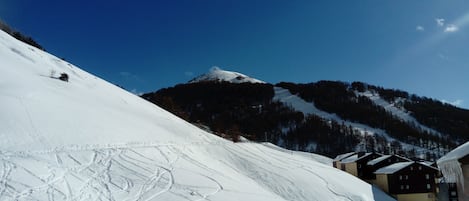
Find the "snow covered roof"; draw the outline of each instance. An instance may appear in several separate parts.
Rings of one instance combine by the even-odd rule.
[[[350,163],[355,162],[359,160],[369,156],[375,153],[365,153],[365,154],[359,157],[358,154],[352,156],[344,159],[340,162],[342,163]]]
[[[393,155],[384,155],[380,157],[379,157],[368,162],[367,165],[374,165],[378,163],[391,157]]]
[[[352,155],[357,153],[354,152],[351,152],[347,153],[336,156],[336,158],[334,158],[334,161],[340,161],[345,158],[352,156]]]
[[[442,157],[436,162],[439,164],[444,163],[449,161],[458,160],[468,155],[469,155],[469,141],[456,148]]]
[[[397,155],[384,155],[380,157],[379,157],[368,162],[367,165],[374,165],[382,161],[386,160],[391,157],[394,156],[395,156],[404,160],[410,161],[411,160]]]
[[[234,83],[244,83],[248,82],[253,83],[265,83],[265,82],[245,75],[237,72],[235,72],[223,70],[218,67],[212,67],[208,73],[202,75],[195,78],[188,82],[190,83],[194,83],[208,81],[219,81],[217,82],[224,81]]]
[[[464,181],[463,174],[459,160],[463,158],[469,154],[469,142],[467,142],[453,150],[441,158],[437,161],[437,164],[444,177],[447,182],[459,183],[463,188],[464,190]]]
[[[398,162],[400,163],[395,163],[391,165],[381,168],[376,171],[375,170],[375,174],[391,174],[396,172],[414,163],[415,162]]]
[[[375,174],[392,174],[407,167],[412,164],[417,163],[421,165],[425,166],[432,169],[437,170],[437,169],[422,162],[418,162],[410,161],[408,162],[401,162],[395,163],[391,165],[381,168],[376,171],[375,170]]]

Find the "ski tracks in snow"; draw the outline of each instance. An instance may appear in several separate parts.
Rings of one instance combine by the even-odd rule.
[[[120,145],[108,145],[103,148],[66,147],[61,149],[35,152],[0,152],[0,200],[47,200],[51,201],[62,200],[73,201],[96,200],[110,200],[143,201],[158,200],[160,196],[178,196],[182,196],[191,200],[206,200],[223,189],[222,185],[211,176],[197,172],[186,173],[198,178],[203,177],[214,184],[213,191],[207,192],[191,185],[182,183],[175,185],[177,178],[173,173],[178,170],[175,165],[180,160],[199,166],[202,171],[204,167],[200,162],[183,153],[184,146],[170,145],[147,145],[139,147],[134,145],[127,147]],[[188,188],[196,190],[187,193]]]

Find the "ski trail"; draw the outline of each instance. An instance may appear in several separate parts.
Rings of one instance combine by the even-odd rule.
[[[337,191],[333,189],[331,184],[323,177],[319,174],[303,166],[299,167],[299,168],[308,172],[314,175],[323,181],[326,185],[326,186],[329,190],[331,192],[335,195],[341,197],[350,201],[355,201],[346,195],[341,194],[337,192]]]
[[[2,168],[0,176],[0,199],[2,198],[7,190],[7,181],[12,169],[11,165],[6,162],[3,159],[2,162]]]
[[[166,170],[169,175],[169,181],[168,181],[166,186],[159,192],[154,194],[148,198],[143,201],[150,201],[164,193],[169,191],[172,187],[174,184],[174,177],[171,171],[168,169],[162,168]]]
[[[195,201],[197,201],[208,200],[208,197],[212,196],[218,193],[224,189],[224,188],[217,180],[212,177],[206,175],[198,174],[214,182],[217,186],[216,190],[210,193],[203,195],[201,195],[203,197],[200,199]],[[200,193],[198,194],[200,195]]]

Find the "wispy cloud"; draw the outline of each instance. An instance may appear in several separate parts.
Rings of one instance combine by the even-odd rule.
[[[424,31],[425,30],[423,26],[419,25],[417,27],[416,25],[416,30],[419,31]]]
[[[437,55],[440,59],[448,61],[449,59],[449,57],[442,53],[438,53]]]
[[[459,30],[458,26],[457,26],[453,24],[449,24],[448,27],[447,25],[444,31],[445,32],[455,32]]]
[[[435,21],[437,24],[437,25],[442,27],[442,25],[443,27],[445,23],[445,19],[441,18],[436,18]]]
[[[443,103],[452,104],[450,105],[457,106],[461,106],[464,102],[464,100],[458,99],[454,101],[452,101],[442,100]]]

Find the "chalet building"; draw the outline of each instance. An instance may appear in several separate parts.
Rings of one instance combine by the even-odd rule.
[[[377,170],[395,163],[402,162],[408,162],[412,161],[410,159],[393,154],[394,155],[384,155],[382,156],[367,162],[366,166],[366,170],[364,175],[363,178],[367,181],[371,183],[375,183],[373,182],[376,178],[376,175],[373,173]]]
[[[360,152],[356,154],[346,158],[340,161],[341,165],[341,169],[357,177],[362,178],[363,178],[367,171],[366,166],[368,161],[378,158],[378,157],[382,156],[381,154],[373,153],[368,153]]]
[[[451,183],[455,183],[457,187],[457,195],[459,201],[469,201],[469,142],[466,143],[458,147],[447,154],[438,160],[437,163],[438,167],[439,167],[446,182]]]
[[[417,162],[399,162],[379,169],[375,171],[376,177],[375,184],[381,188],[382,190],[395,197],[399,201],[436,201],[436,177],[438,173],[438,169],[435,168],[423,163]]]
[[[345,159],[346,158],[350,157],[354,155],[356,155],[356,153],[354,152],[351,152],[347,153],[336,156],[337,157],[333,159],[333,167],[338,168],[336,169],[340,169],[344,171],[345,171],[345,167],[344,169],[341,169],[341,160]]]

